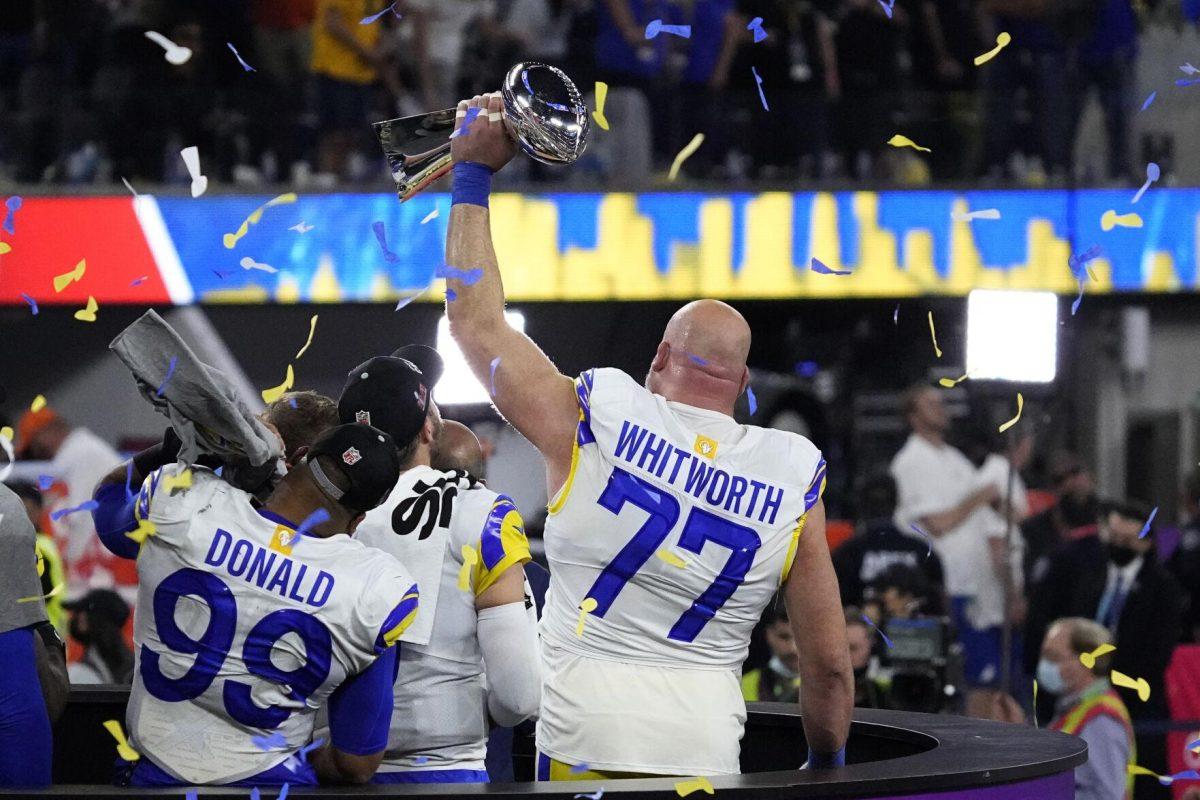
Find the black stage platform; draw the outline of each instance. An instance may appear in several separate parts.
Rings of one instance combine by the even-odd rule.
[[[919,798],[931,800],[1068,800],[1074,793],[1072,769],[1087,759],[1083,740],[1053,732],[951,716],[857,709],[848,747],[848,766],[835,770],[797,771],[806,751],[799,713],[792,704],[751,704],[742,751],[742,775],[710,778],[716,793],[726,798]],[[55,729],[55,788],[24,794],[42,797],[183,797],[184,789],[149,790],[107,786],[116,752],[114,739],[101,727],[105,719],[124,719],[126,688],[73,689],[67,712]],[[605,796],[619,796],[625,800],[674,797],[677,778],[596,782],[378,786],[337,788],[291,787],[288,794],[309,797],[387,796],[424,797],[490,795],[569,798],[603,788]],[[517,777],[532,778],[532,740],[518,737],[514,759]],[[200,796],[247,797],[247,789],[201,788]],[[263,789],[263,798],[275,798],[277,790]]]

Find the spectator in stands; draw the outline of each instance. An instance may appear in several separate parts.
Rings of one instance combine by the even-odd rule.
[[[6,484],[22,501],[28,517],[36,532],[36,540],[35,547],[39,565],[38,570],[46,605],[46,610],[49,621],[61,635],[65,635],[67,631],[67,620],[62,589],[55,593],[54,588],[65,584],[65,579],[62,558],[53,538],[42,531],[42,522],[45,517],[43,495],[35,484],[25,481],[10,481]]]
[[[901,84],[901,44],[908,17],[902,3],[894,5],[890,18],[879,0],[846,0],[838,5],[836,47],[841,93],[837,142],[844,154],[849,172],[862,180],[879,175],[878,157],[894,130],[898,95]]]
[[[129,684],[132,678],[134,663],[133,653],[126,641],[123,629],[130,616],[129,606],[114,592],[102,589],[94,589],[78,600],[66,603],[65,607],[71,612],[69,635],[86,648],[81,659],[68,665],[68,673],[72,684]]]
[[[1025,582],[1030,590],[1043,579],[1052,555],[1067,541],[1095,535],[1099,516],[1099,505],[1096,497],[1092,473],[1078,456],[1070,452],[1060,451],[1051,456],[1049,466],[1051,487],[1058,499],[1051,507],[1025,520],[1022,524],[1022,533],[1027,547],[1025,561]]]
[[[16,434],[17,457],[23,459],[50,461],[45,471],[66,485],[66,497],[58,503],[61,510],[77,507],[90,499],[93,489],[105,474],[121,463],[120,455],[99,437],[86,428],[74,426],[47,406],[35,411],[26,411],[19,420]],[[68,596],[76,596],[93,587],[110,588],[118,584],[127,585],[132,593],[131,574],[118,568],[113,557],[98,542],[90,513],[76,512],[62,516],[52,524],[53,532],[63,554],[66,568]]]
[[[415,24],[413,47],[424,100],[430,110],[453,107],[460,98],[482,91],[493,91],[510,63],[498,70],[490,66],[497,74],[479,74],[483,65],[491,65],[491,50],[500,39],[503,30],[496,19],[496,5],[494,0],[406,0]]]
[[[940,596],[943,579],[941,560],[931,549],[931,544],[921,539],[915,533],[906,533],[896,527],[894,518],[896,503],[896,483],[890,475],[882,473],[870,477],[859,492],[858,499],[860,521],[856,535],[839,546],[831,555],[838,578],[843,606],[863,606],[865,589],[892,566],[901,565],[920,571],[929,585],[936,587],[933,593]],[[941,601],[933,603],[926,613],[940,613]]]
[[[1079,800],[1121,800],[1130,796],[1132,779],[1127,772],[1127,765],[1134,762],[1134,739],[1131,719],[1128,709],[1107,678],[1112,664],[1112,653],[1096,657],[1093,668],[1087,669],[1079,657],[1113,641],[1109,631],[1092,619],[1071,617],[1055,621],[1046,632],[1037,669],[1037,679],[1041,689],[1057,697],[1051,728],[1083,738],[1088,747],[1088,761],[1075,769],[1075,797]],[[1004,695],[998,703],[996,716],[1003,721],[1021,723],[1025,721],[1024,712],[1010,696]]]
[[[897,484],[899,500],[894,521],[903,531],[915,524],[932,537],[934,549],[942,559],[946,592],[950,597],[952,618],[964,649],[964,669],[968,690],[968,713],[981,716],[989,713],[994,699],[987,693],[1000,676],[1000,632],[993,618],[979,618],[975,601],[981,583],[994,576],[988,538],[994,534],[981,510],[998,501],[1000,494],[992,483],[979,484],[975,467],[960,451],[946,443],[945,436],[951,425],[939,391],[923,382],[909,389],[903,396],[903,410],[913,432],[891,463],[890,472]]]
[[[1113,505],[1101,518],[1099,536],[1087,537],[1067,544],[1052,559],[1046,578],[1037,586],[1031,603],[1026,635],[1027,652],[1032,655],[1053,620],[1074,616],[1094,619],[1111,631],[1116,649],[1111,667],[1133,678],[1145,678],[1151,689],[1148,701],[1139,701],[1136,692],[1122,687],[1119,691],[1135,720],[1159,720],[1168,718],[1164,680],[1164,674],[1179,637],[1183,603],[1180,588],[1169,572],[1156,561],[1153,552],[1153,525],[1143,534],[1151,509],[1136,500]],[[1166,771],[1165,743],[1162,734],[1148,734],[1137,737],[1138,763],[1160,774]],[[1155,797],[1156,781],[1146,781],[1146,793]],[[1033,666],[1027,654],[1026,667]]]
[[[251,0],[250,19],[253,25],[254,59],[253,64],[269,88],[259,93],[257,100],[262,106],[262,113],[269,111],[269,123],[265,126],[263,147],[274,152],[284,165],[294,165],[305,159],[304,139],[300,122],[309,94],[308,76],[312,57],[312,27],[315,11],[315,0]],[[259,120],[251,116],[252,125]],[[267,175],[269,181],[275,176]]]
[[[1070,141],[1073,142],[1090,88],[1095,87],[1104,118],[1108,151],[1107,177],[1110,182],[1123,182],[1132,178],[1130,156],[1131,114],[1134,106],[1138,21],[1131,0],[1099,0],[1099,9],[1091,23],[1091,31],[1079,47],[1079,67],[1073,74],[1075,81],[1071,91],[1073,106],[1071,117],[1073,123]]]
[[[1167,564],[1168,568],[1176,578],[1184,591],[1185,606],[1183,640],[1200,643],[1200,470],[1193,470],[1187,477],[1182,488],[1180,501],[1183,520],[1179,543]]]
[[[864,617],[862,609],[855,606],[847,606],[844,610],[847,639],[855,682],[855,707],[878,708],[886,708],[886,694],[883,686],[872,674],[872,654],[876,637],[874,630]]]
[[[876,577],[867,587],[864,593],[864,601],[869,615],[881,622],[894,618],[909,619],[923,615],[936,616],[941,614],[942,599],[939,586],[932,585],[920,569],[902,564],[894,564]]]
[[[742,678],[742,694],[745,701],[798,702],[800,684],[799,655],[782,598],[778,598],[764,609],[763,619],[765,638],[771,654],[767,666],[746,672]]]
[[[684,169],[691,174],[709,174],[715,166],[723,164],[729,143],[729,125],[730,113],[725,92],[732,55],[740,41],[750,41],[748,32],[735,13],[736,0],[695,0],[686,18],[692,32],[687,44],[686,62],[681,77],[677,104],[679,124],[673,132],[671,149],[681,148],[697,133],[705,134],[704,146],[689,159]],[[754,92],[756,108],[762,112]],[[756,121],[764,118],[754,114]]]

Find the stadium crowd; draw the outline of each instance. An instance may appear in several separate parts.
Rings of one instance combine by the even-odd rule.
[[[221,3],[157,0],[31,0],[9,8],[0,23],[0,175],[20,182],[161,184],[187,180],[178,150],[197,145],[213,180],[247,186],[280,182],[298,189],[381,183],[384,174],[368,122],[449,107],[457,98],[495,89],[508,67],[520,60],[541,60],[564,68],[590,99],[596,80],[608,84],[608,116],[621,122],[572,173],[514,170],[519,180],[637,181],[661,172],[698,131],[707,139],[683,170],[692,179],[822,180],[867,179],[907,184],[982,179],[1031,185],[1071,179],[1072,146],[1083,105],[1094,89],[1104,111],[1110,181],[1132,179],[1130,128],[1139,27],[1152,18],[1181,19],[1179,5],[1122,0],[887,0],[398,0],[385,9],[381,0],[233,0]],[[157,31],[193,53],[181,66],[166,63],[161,47],[143,37],[146,30]],[[884,146],[897,129],[934,148],[927,158]],[[1000,32],[1011,34],[1010,53],[984,70],[975,69],[972,59],[991,50]],[[655,19],[685,27],[686,34],[645,35]],[[1182,15],[1196,15],[1196,3],[1186,2]]]

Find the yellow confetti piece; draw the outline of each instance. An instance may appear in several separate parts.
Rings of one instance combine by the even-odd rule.
[[[942,358],[942,352],[939,347],[937,342],[936,333],[932,312],[933,311],[928,311],[928,320],[934,349],[937,358]]]
[[[661,560],[670,565],[680,568],[686,568],[688,564],[684,559],[667,549],[663,548],[656,551],[656,556]]]
[[[0,255],[6,254],[11,252],[12,248],[10,245],[4,242],[0,242]]]
[[[675,785],[676,792],[681,798],[698,791],[702,791],[710,795],[714,795],[715,791],[710,781],[705,777],[701,776],[690,780],[677,782]]]
[[[1137,678],[1136,680],[1116,670],[1112,670],[1110,674],[1110,678],[1113,685],[1125,688],[1133,689],[1137,692],[1139,700],[1143,702],[1147,702],[1150,696],[1150,686],[1145,678]]]
[[[478,562],[479,557],[477,551],[472,546],[464,544],[461,548],[461,552],[464,562],[459,571],[458,578],[458,588],[462,591],[471,591],[471,579],[475,566]]]
[[[586,619],[586,616],[598,607],[598,602],[593,598],[588,598],[584,599],[580,605],[580,612],[577,623],[576,630],[576,636],[582,638]]]
[[[261,394],[264,403],[270,404],[279,398],[293,386],[294,380],[294,374],[292,365],[288,364],[286,372],[286,376],[284,382],[277,386],[269,389],[263,390]]]
[[[942,387],[951,388],[966,380],[970,375],[965,374],[956,379],[943,378],[939,379],[939,383]]]
[[[54,597],[61,593],[65,588],[65,583],[61,583],[53,587],[50,592],[44,595],[37,595],[20,598],[15,602],[22,603],[35,602],[41,599],[49,599]]]
[[[98,304],[93,296],[89,296],[87,302],[85,309],[78,310],[74,314],[75,319],[86,322],[92,322],[96,321],[98,308]]]
[[[703,133],[697,133],[692,139],[676,156],[669,171],[668,180],[675,181],[682,165],[702,144],[705,138]]]
[[[137,528],[133,531],[128,532],[124,535],[140,545],[150,536],[155,535],[156,531],[155,525],[148,520],[139,520]]]
[[[117,747],[118,755],[127,761],[136,761],[140,759],[140,754],[134,749],[129,744],[119,721],[115,720],[103,721],[103,727],[113,736],[117,743]]]
[[[13,440],[14,434],[13,428],[10,426],[0,427],[0,437],[7,438],[10,442]]]
[[[310,330],[306,342],[294,358],[297,360],[305,353],[311,344],[315,333],[315,329],[319,315],[314,314],[310,321]]]
[[[1017,394],[1017,413],[1013,418],[999,426],[998,431],[1003,433],[1016,424],[1020,420],[1023,409],[1023,396],[1019,391]]]
[[[1007,32],[1001,32],[997,37],[997,46],[991,50],[974,58],[974,66],[980,66],[989,61],[1001,52],[1007,46],[1011,43],[1011,35]]]
[[[1110,644],[1102,644],[1094,650],[1088,653],[1080,654],[1079,659],[1082,664],[1090,670],[1095,668],[1097,658],[1116,650],[1114,646]]]
[[[604,114],[604,109],[608,88],[607,83],[596,81],[595,88],[596,108],[592,113],[593,118],[596,122],[598,126],[604,130],[609,130],[609,124]]]
[[[930,148],[922,147],[907,137],[900,134],[896,134],[892,138],[888,140],[887,144],[897,148],[904,147],[911,147],[919,151],[926,152],[932,152]]]
[[[1101,227],[1103,231],[1108,232],[1112,230],[1116,227],[1135,228],[1142,228],[1144,224],[1142,219],[1138,213],[1130,213],[1122,215],[1118,215],[1115,210],[1110,209],[1104,212],[1101,221]]]
[[[45,567],[45,561],[43,555],[39,552],[35,553],[36,557],[37,573],[40,578],[44,575]]]
[[[46,399],[43,394],[38,394],[31,403],[30,410],[31,412],[36,413],[44,408],[47,403]]]
[[[192,470],[186,469],[177,475],[164,477],[163,482],[163,487],[167,490],[172,493],[177,489],[184,489],[191,488],[192,484]]]
[[[241,224],[235,233],[226,233],[223,237],[223,244],[226,249],[233,249],[237,243],[248,231],[250,225],[258,223],[266,209],[274,206],[295,203],[298,198],[295,193],[286,193],[272,199],[252,212]]]
[[[60,292],[73,281],[79,281],[83,276],[86,270],[86,259],[81,259],[73,270],[54,277],[53,283],[56,294]]]
[[[1037,680],[1033,679],[1033,721],[1036,729],[1039,727],[1037,715],[1037,706],[1038,684]]]

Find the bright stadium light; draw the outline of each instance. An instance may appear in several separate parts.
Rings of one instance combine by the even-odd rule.
[[[968,297],[966,370],[971,379],[1042,383],[1054,381],[1056,373],[1058,318],[1058,299],[1052,292],[997,290],[972,290]]]
[[[490,402],[490,389],[479,382],[472,372],[458,345],[451,337],[448,318],[443,314],[439,321],[437,330],[436,347],[444,362],[444,371],[434,390],[434,399],[440,405],[455,405]],[[508,323],[512,328],[523,332],[525,327],[525,317],[520,311],[506,311],[505,316]]]

